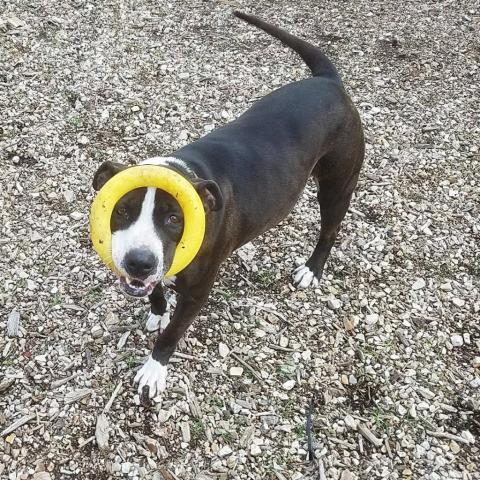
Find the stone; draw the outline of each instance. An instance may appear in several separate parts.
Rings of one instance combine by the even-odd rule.
[[[329,300],[328,298],[327,304],[328,308],[333,309],[331,310],[336,310],[340,308],[342,304],[341,301],[335,298],[330,298]]]
[[[415,291],[418,290],[423,289],[426,285],[425,279],[419,278],[413,284],[411,288]]]
[[[350,428],[356,431],[358,422],[350,415],[346,415],[344,419],[345,425]]]
[[[225,344],[221,342],[219,344],[219,353],[222,358],[226,358],[229,355],[230,351],[229,347]]]
[[[261,455],[262,451],[260,447],[258,445],[254,444],[252,444],[250,448],[250,454],[253,456],[257,456]]]
[[[453,334],[450,339],[453,346],[456,347],[461,347],[464,343],[464,341],[463,336],[458,334]]]
[[[228,445],[224,445],[218,452],[217,455],[222,458],[230,455],[234,452],[233,451]]]
[[[288,380],[282,384],[282,388],[285,390],[289,391],[293,389],[295,385],[295,380]]]
[[[450,449],[454,454],[458,454],[460,451],[461,450],[459,445],[455,440],[451,440],[449,445]]]
[[[243,367],[231,367],[229,372],[230,374],[230,376],[242,376],[243,372]]]

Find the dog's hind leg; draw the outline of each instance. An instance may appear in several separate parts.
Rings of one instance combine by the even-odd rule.
[[[342,221],[348,209],[353,192],[357,183],[359,172],[363,159],[363,148],[359,157],[347,159],[331,156],[321,159],[312,173],[318,187],[317,197],[320,205],[321,219],[321,226],[319,239],[312,254],[305,264],[298,267],[293,273],[294,284],[299,288],[306,288],[311,285],[317,285],[322,276],[325,264],[336,239]]]

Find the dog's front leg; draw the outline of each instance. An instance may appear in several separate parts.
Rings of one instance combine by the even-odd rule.
[[[145,386],[149,388],[148,396],[153,398],[166,389],[167,365],[169,360],[175,349],[177,344],[193,321],[200,310],[207,300],[213,280],[211,282],[207,282],[203,286],[188,292],[178,295],[176,307],[169,324],[162,333],[158,336],[152,352],[147,361],[139,371],[135,378],[135,383],[138,383],[138,390],[141,395]]]

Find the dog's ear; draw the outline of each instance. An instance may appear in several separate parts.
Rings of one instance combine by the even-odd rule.
[[[100,166],[94,176],[92,184],[93,184],[93,188],[97,191],[101,189],[106,182],[115,175],[128,167],[124,165],[115,162],[107,161]]]
[[[223,206],[223,195],[220,188],[217,183],[211,180],[195,179],[191,182],[202,200],[204,207],[206,211],[215,211],[220,210]]]

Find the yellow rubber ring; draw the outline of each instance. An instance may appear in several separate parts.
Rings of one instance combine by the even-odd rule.
[[[161,166],[153,165],[138,165],[126,169],[118,173],[108,180],[98,193],[92,204],[90,214],[90,233],[94,248],[104,263],[116,273],[119,274],[112,260],[112,235],[110,226],[111,216],[116,203],[128,192],[141,187],[154,187],[165,191],[175,198],[183,211],[184,219],[184,229],[182,237],[176,249],[173,261],[165,277],[173,276],[185,268],[196,256],[203,242],[205,231],[205,213],[202,202],[197,192],[190,182],[177,172]]]

